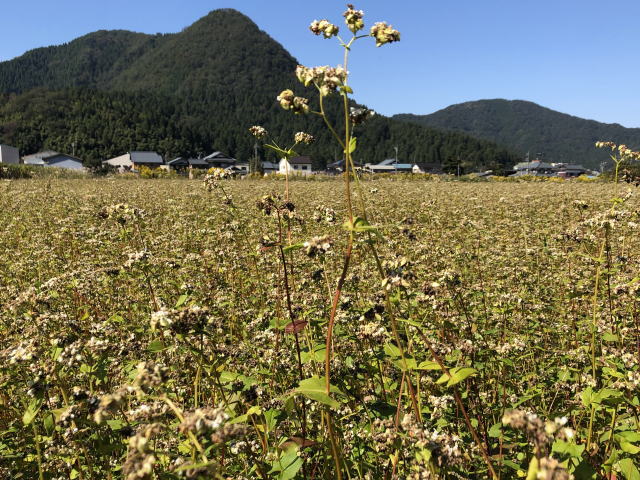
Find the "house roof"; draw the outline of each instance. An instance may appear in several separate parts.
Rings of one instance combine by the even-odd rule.
[[[82,163],[82,160],[74,156],[53,151],[44,151],[22,157],[25,164],[45,164],[54,163],[62,161],[69,159]]]
[[[69,160],[69,159],[82,163],[82,160],[78,158],[71,155],[61,153],[47,158],[43,160],[47,163],[55,163],[61,161]]]
[[[344,168],[345,164],[345,161],[346,160],[342,159],[329,164],[327,164],[327,168],[333,168],[335,169],[340,168]],[[362,163],[356,162],[358,161],[353,161],[353,165],[357,167],[362,166]]]
[[[164,162],[161,156],[155,152],[145,151],[133,151],[129,152],[131,161],[135,164],[136,163],[157,164],[163,164]]]
[[[204,166],[208,166],[208,163],[203,159],[187,158],[181,157],[172,160],[166,163],[171,166],[178,165]]]
[[[554,169],[553,165],[549,163],[538,161],[534,161],[530,162],[522,162],[515,165],[514,170],[523,170],[544,169]]]
[[[210,162],[213,161],[230,161],[235,162],[235,159],[230,157],[227,155],[219,151],[217,151],[203,158],[206,160]]]
[[[51,157],[58,155],[59,155],[59,152],[53,151],[41,151],[43,152],[38,152],[33,154],[27,155],[22,157],[25,162],[34,160],[39,159],[44,160]]]
[[[378,163],[377,165],[390,165],[396,162],[397,160],[394,158],[390,158],[392,159],[386,159]]]
[[[396,170],[409,170],[413,168],[413,164],[404,163],[392,164],[367,164],[366,167],[373,170],[395,171]]]
[[[294,157],[288,160],[288,161],[290,165],[308,165],[312,164],[312,161],[311,157],[307,156],[297,156],[299,157]]]

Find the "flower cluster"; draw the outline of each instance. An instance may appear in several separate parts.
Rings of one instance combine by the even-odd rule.
[[[635,151],[630,148],[624,144],[619,145],[613,142],[607,142],[599,141],[595,144],[597,148],[608,148],[615,152],[616,150],[622,159],[635,160],[640,160],[640,151]]]
[[[231,177],[230,173],[224,169],[215,167],[208,170],[207,174],[204,178],[203,182],[207,191],[211,191],[218,188],[220,181]]]
[[[124,203],[104,207],[99,213],[99,217],[106,219],[113,219],[121,225],[143,218],[145,215],[145,211],[141,209],[136,208]]]
[[[385,44],[400,41],[400,34],[398,30],[393,29],[393,27],[389,25],[385,22],[377,22],[371,28],[371,36],[375,37],[376,41],[376,46],[379,47]]]
[[[343,14],[346,23],[350,31],[355,34],[364,28],[364,20],[363,22],[364,12],[361,10],[356,10],[352,4],[347,4],[347,10]]]
[[[152,331],[161,328],[170,330],[175,333],[184,335],[190,333],[202,333],[209,322],[209,309],[196,306],[192,306],[181,309],[173,310],[162,309],[151,314],[151,325]]]
[[[281,92],[277,99],[283,109],[292,111],[296,114],[304,113],[305,114],[309,112],[309,107],[307,98],[295,96],[294,91],[288,89]]]
[[[179,431],[185,434],[190,433],[201,436],[209,435],[213,443],[223,443],[233,438],[243,436],[246,432],[246,427],[240,424],[227,423],[230,417],[221,406],[217,408],[200,408],[185,414],[184,419],[178,427]]]
[[[311,144],[315,139],[313,135],[303,132],[297,132],[295,135],[294,139],[296,143],[298,143]]]
[[[408,288],[410,285],[410,280],[414,279],[414,275],[410,270],[411,264],[406,257],[400,257],[396,259],[383,262],[383,267],[386,273],[386,277],[382,280],[382,287],[388,290],[392,290],[396,288]]]
[[[311,24],[309,28],[315,35],[323,35],[327,39],[337,35],[339,31],[339,27],[331,23],[328,20],[324,19],[319,21],[315,19]]]
[[[305,253],[310,257],[314,257],[318,255],[322,255],[327,253],[331,249],[333,241],[327,236],[322,236],[320,237],[315,237],[308,241],[304,242],[303,247],[304,245]]]
[[[345,85],[348,73],[345,69],[340,66],[336,67],[325,66],[321,66],[310,68],[299,64],[296,70],[296,75],[299,81],[306,86],[313,84],[320,90],[321,95],[326,96],[336,91],[341,86]]]
[[[162,425],[158,424],[151,424],[144,427],[135,435],[129,439],[129,451],[122,470],[126,480],[144,480],[154,478],[154,467],[156,459],[151,450],[151,438],[162,430]]]
[[[315,210],[313,216],[314,221],[319,223],[324,221],[326,223],[330,225],[334,224],[336,221],[337,214],[335,210],[331,208],[327,207],[318,206]]]
[[[259,139],[261,139],[265,138],[268,134],[267,130],[264,127],[260,126],[253,126],[249,128],[250,133],[255,137]]]

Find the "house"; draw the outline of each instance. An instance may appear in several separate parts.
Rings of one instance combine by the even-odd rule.
[[[572,164],[556,163],[558,164],[553,164],[557,171],[557,176],[564,178],[574,178],[578,177],[582,175],[586,175],[590,173],[588,170],[581,165],[577,164]]]
[[[155,152],[143,151],[135,151],[101,162],[104,164],[117,168],[120,173],[131,171],[137,171],[142,165],[150,168],[157,168],[165,164],[161,156]]]
[[[81,160],[71,155],[61,153],[54,151],[44,151],[22,157],[23,164],[35,166],[49,167],[62,168],[76,170],[83,170],[84,168]]]
[[[550,163],[543,162],[540,160],[535,160],[530,162],[521,162],[516,164],[514,168],[515,172],[512,176],[521,176],[525,175],[534,176],[554,176],[557,171],[555,167]]]
[[[412,173],[420,173],[439,174],[443,174],[444,172],[441,164],[437,163],[426,163],[420,162],[414,164],[412,168]]]
[[[408,163],[398,163],[396,159],[386,159],[379,163],[375,164],[368,163],[364,165],[365,171],[372,173],[412,173],[414,164]]]
[[[210,168],[208,162],[203,159],[197,159],[191,158],[179,157],[166,163],[169,170],[173,170],[181,172],[185,172],[189,170],[189,168],[196,169],[206,169]]]
[[[20,163],[19,152],[17,148],[2,144],[0,144],[0,163],[9,164],[16,164]]]
[[[227,168],[224,169],[234,175],[245,175],[249,173],[250,167],[248,162],[239,162]]]
[[[267,161],[263,161],[262,164],[262,171],[266,174],[270,174],[277,173],[279,169],[279,165],[275,163]]]
[[[209,168],[215,167],[224,169],[228,167],[233,166],[236,162],[236,160],[222,153],[222,152],[217,151],[207,156],[203,159],[208,162]]]
[[[283,174],[290,174],[309,175],[313,173],[312,168],[312,159],[307,156],[301,156],[297,157],[293,157],[288,160],[284,158],[280,160],[278,167],[278,173]]]
[[[327,173],[336,174],[343,173],[345,169],[345,163],[346,163],[345,159],[341,159],[332,163],[327,164],[326,171],[327,169]],[[363,164],[353,161],[353,166],[357,169],[362,168]]]

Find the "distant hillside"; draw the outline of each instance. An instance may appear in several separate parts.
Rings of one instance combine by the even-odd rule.
[[[530,152],[532,158],[538,153],[543,153],[546,160],[556,162],[571,162],[580,163],[592,168],[599,168],[600,162],[608,159],[606,152],[594,148],[594,143],[599,140],[609,140],[635,147],[640,147],[640,128],[626,128],[616,124],[606,124],[580,118],[558,112],[527,101],[494,99],[468,102],[451,106],[429,115],[400,114],[392,118],[426,126],[441,128],[446,130],[460,132],[503,144],[517,151],[522,155]]]
[[[247,132],[250,125],[261,124],[284,143],[297,131],[304,130],[318,136],[318,141],[303,152],[314,157],[317,167],[339,158],[341,154],[317,116],[296,117],[280,109],[275,99],[280,91],[289,87],[315,101],[315,92],[304,89],[295,78],[296,59],[244,15],[232,9],[214,10],[178,34],[150,35],[121,31],[100,31],[84,36],[64,45],[37,49],[13,60],[0,63],[0,142],[17,145],[24,154],[43,149],[70,151],[72,142],[76,142],[76,155],[93,163],[130,150],[155,150],[167,158],[221,150],[244,161],[252,155],[254,142]],[[508,168],[518,157],[515,153],[492,142],[397,121],[380,116],[360,128],[357,160],[375,162],[391,156],[395,146],[399,147],[401,160],[442,164],[448,170],[454,171],[459,161],[464,170]],[[338,118],[335,102],[329,102],[329,110]]]

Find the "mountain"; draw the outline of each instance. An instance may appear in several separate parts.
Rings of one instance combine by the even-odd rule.
[[[342,156],[318,116],[295,116],[282,110],[275,100],[280,91],[290,88],[317,104],[316,94],[300,85],[293,74],[298,61],[247,17],[231,8],[213,11],[179,33],[151,35],[122,31],[100,31],[89,34],[63,45],[36,49],[10,61],[0,63],[0,142],[16,145],[25,154],[44,149],[69,152],[74,142],[76,155],[92,164],[130,150],[155,150],[167,158],[204,153],[219,150],[246,161],[253,154],[255,141],[247,132],[251,125],[264,125],[280,143],[285,143],[298,131],[307,131],[317,136],[317,142],[300,152],[313,156],[317,168]],[[358,140],[357,160],[377,162],[392,155],[395,145],[399,148],[401,161],[437,163],[453,171],[459,162],[463,170],[508,168],[517,158],[515,153],[492,142],[377,116],[357,131]],[[339,104],[334,100],[328,102],[328,110],[339,126]],[[261,150],[260,156],[274,155]]]
[[[495,99],[474,101],[453,105],[429,115],[398,114],[392,118],[416,124],[464,133],[480,138],[500,143],[507,146],[523,155],[529,152],[532,159],[538,153],[544,153],[544,160],[555,162],[579,163],[592,168],[599,168],[601,162],[608,161],[608,153],[594,147],[595,142],[601,140],[626,144],[632,147],[640,147],[640,128],[626,128],[618,124],[607,124],[580,118],[555,111],[527,101]]]

